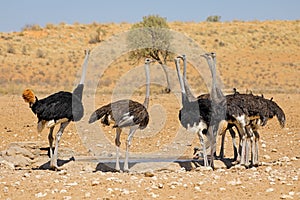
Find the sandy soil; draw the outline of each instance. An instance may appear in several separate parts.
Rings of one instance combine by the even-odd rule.
[[[27,199],[31,198],[54,199],[151,199],[194,199],[198,198],[229,199],[300,199],[300,193],[299,176],[300,172],[299,149],[300,145],[299,118],[299,94],[273,94],[274,99],[285,111],[287,118],[286,128],[281,129],[275,118],[267,123],[269,124],[261,129],[261,138],[259,148],[262,166],[248,169],[233,167],[229,169],[222,167],[222,162],[218,161],[220,168],[213,171],[201,167],[195,168],[185,168],[175,163],[166,163],[161,167],[156,167],[157,163],[141,163],[131,167],[131,173],[102,172],[100,167],[101,162],[90,162],[78,160],[67,162],[62,166],[62,171],[57,172],[33,167],[14,167],[1,160],[0,166],[1,170],[0,179],[0,199]],[[167,121],[164,128],[154,135],[146,137],[140,136],[148,132],[139,132],[133,140],[132,155],[140,155],[144,152],[157,155],[157,152],[166,152],[171,155],[178,155],[178,147],[185,157],[192,158],[192,147],[199,145],[197,138],[181,129],[177,117],[177,111],[180,106],[178,102],[170,101],[172,94],[152,96],[150,103],[151,110],[155,110],[155,105],[163,105],[166,110]],[[0,106],[2,115],[0,121],[1,150],[8,149],[11,142],[40,142],[46,149],[47,145],[47,129],[39,136],[36,131],[36,118],[20,96],[0,96]],[[60,149],[71,149],[71,153],[60,153],[61,160],[72,154],[76,158],[93,155],[88,152],[89,146],[84,146],[76,125],[72,124],[66,129],[60,145]],[[103,128],[109,145],[105,146],[98,145],[103,151],[110,154],[112,159],[114,155],[113,143],[114,137],[114,132],[108,132],[112,129]],[[227,158],[232,158],[231,138],[227,137],[225,153]],[[45,152],[40,161],[40,166],[47,164],[48,160]],[[99,106],[109,101],[109,97],[100,98]],[[123,150],[126,134],[122,134]],[[150,123],[150,128],[155,125],[155,118]],[[175,138],[182,133],[183,134],[178,142]],[[94,132],[90,129],[85,132]],[[157,141],[161,142],[157,146]]]

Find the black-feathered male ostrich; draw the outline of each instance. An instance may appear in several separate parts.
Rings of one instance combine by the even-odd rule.
[[[150,74],[149,70],[150,63],[155,61],[148,58],[146,58],[144,68],[145,66],[146,82],[146,95],[143,104],[129,99],[120,100],[103,106],[92,113],[89,120],[89,123],[92,123],[100,119],[102,124],[109,126],[111,121],[114,123],[113,128],[116,128],[116,136],[115,140],[116,148],[116,163],[115,170],[120,171],[119,157],[120,137],[123,128],[130,127],[130,130],[126,142],[126,150],[124,166],[124,171],[129,171],[128,162],[129,150],[133,136],[137,129],[144,129],[148,125],[149,119],[149,115],[147,109],[149,104],[150,88]]]
[[[206,147],[204,143],[204,135],[207,131],[208,126],[209,124],[211,112],[211,101],[208,99],[194,99],[190,100],[187,94],[186,90],[187,86],[186,87],[187,82],[182,79],[180,69],[180,59],[183,59],[182,56],[177,56],[179,57],[175,58],[175,62],[178,78],[180,84],[182,99],[182,107],[179,112],[179,119],[181,123],[181,125],[187,129],[187,130],[192,132],[196,132],[199,138],[201,146],[202,146],[203,150],[204,166],[209,166],[208,160],[207,158]]]
[[[80,82],[74,90],[73,93],[64,91],[57,92],[43,99],[38,99],[35,95],[32,90],[28,89],[24,90],[22,96],[25,102],[29,103],[29,106],[33,112],[33,113],[37,115],[38,121],[37,129],[39,133],[41,132],[46,125],[50,130],[48,137],[49,144],[50,160],[50,168],[55,170],[59,169],[57,164],[58,148],[59,142],[64,130],[71,121],[79,121],[83,117],[84,109],[82,103],[82,96],[86,71],[87,68],[90,51],[86,49],[84,62],[82,68],[82,73]],[[54,127],[59,124],[60,124],[59,130],[56,135],[54,154],[52,149],[54,140],[53,133]]]

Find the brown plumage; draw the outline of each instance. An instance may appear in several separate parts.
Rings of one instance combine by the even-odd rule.
[[[145,129],[149,121],[149,115],[146,108],[141,104],[138,102],[132,100],[126,99],[125,100],[121,100],[111,103],[108,104],[96,110],[91,116],[88,123],[92,123],[97,120],[101,119],[101,123],[104,125],[109,126],[111,121],[115,122],[114,123],[113,128],[118,128],[116,127],[122,128],[130,126],[138,125],[139,129]]]
[[[148,106],[149,102],[150,88],[150,76],[149,67],[150,63],[154,61],[147,58],[144,65],[145,69],[146,79],[146,92],[145,99],[143,104],[129,99],[120,100],[115,102],[110,103],[99,108],[92,113],[89,120],[89,124],[101,119],[101,124],[109,126],[111,121],[114,123],[113,128],[116,128],[116,136],[115,140],[116,148],[116,164],[115,168],[118,172],[120,170],[119,157],[119,148],[121,143],[120,140],[120,135],[122,131],[122,128],[127,127],[131,127],[126,142],[126,151],[124,167],[124,171],[128,171],[129,169],[128,165],[129,149],[133,135],[137,129],[144,129],[148,125],[149,119],[149,115],[147,111]]]

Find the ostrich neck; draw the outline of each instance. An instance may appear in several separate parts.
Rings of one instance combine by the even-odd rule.
[[[89,52],[87,52],[85,56],[85,57],[82,67],[82,72],[81,79],[79,84],[84,84],[86,73],[87,68],[88,64]]]
[[[145,108],[148,108],[149,104],[150,90],[150,74],[149,69],[149,65],[148,63],[143,67],[145,67],[146,83],[146,92],[145,99],[143,104]]]
[[[191,91],[189,87],[189,85],[187,81],[186,76],[187,65],[186,56],[183,60],[183,65],[184,63],[183,70],[183,81],[184,87],[186,94],[187,98],[192,101],[196,99],[192,92]]]
[[[212,81],[211,96],[212,100],[217,100],[217,96],[216,83],[216,70],[215,66],[216,64],[214,58],[213,61],[210,61],[210,59],[207,59],[208,64],[211,72],[212,77]]]
[[[180,69],[179,59],[176,59],[175,62],[176,66],[177,74],[179,81],[181,90],[182,98],[182,104],[185,104],[186,103],[188,99],[186,93],[185,87],[184,86],[184,82],[180,74],[181,74]]]

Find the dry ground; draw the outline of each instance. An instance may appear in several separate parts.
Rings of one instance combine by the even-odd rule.
[[[133,165],[130,173],[101,172],[99,162],[70,161],[62,166],[62,171],[58,172],[35,168],[47,163],[48,159],[43,151],[38,162],[26,167],[16,167],[0,158],[0,199],[27,199],[31,198],[52,199],[200,199],[300,199],[300,177],[300,128],[299,124],[300,114],[299,73],[300,69],[299,58],[299,21],[274,21],[267,22],[188,23],[175,22],[170,24],[172,29],[185,33],[191,37],[205,49],[217,51],[220,74],[226,91],[236,86],[241,92],[251,88],[255,93],[264,93],[266,98],[272,97],[283,108],[287,119],[286,126],[282,130],[275,119],[270,120],[267,125],[260,130],[261,138],[259,147],[261,166],[249,169],[234,167],[228,169],[220,168],[212,172],[201,167],[186,170],[174,162],[155,169],[156,163],[150,163],[146,166],[139,164]],[[33,142],[47,148],[47,129],[38,135],[36,129],[36,118],[20,96],[23,89],[29,87],[35,89],[37,96],[41,98],[59,89],[71,90],[75,77],[83,58],[82,50],[87,46],[92,48],[100,44],[87,44],[99,26],[107,31],[104,40],[113,34],[129,29],[130,23],[103,25],[99,24],[85,25],[49,25],[43,30],[29,30],[16,33],[1,33],[0,44],[1,74],[0,121],[0,151],[5,153],[13,142]],[[178,93],[178,83],[174,82],[175,88],[171,94],[161,94],[162,87],[151,85],[150,113],[152,117],[149,126],[145,131],[137,133],[133,140],[132,155],[180,155],[191,158],[193,146],[199,146],[196,136],[186,132],[181,128],[177,117],[180,103],[175,97]],[[98,137],[99,131],[94,127],[100,127],[99,122],[93,126],[85,126],[73,123],[68,126],[62,138],[60,159],[72,157],[78,158],[94,154],[100,156],[114,158],[114,132],[109,128],[103,128],[105,141],[91,140]],[[97,90],[96,107],[111,101],[111,93],[119,76],[128,70],[128,62],[125,56],[114,62],[108,68],[99,84],[105,85]],[[232,157],[231,140],[227,135],[225,154],[228,159]],[[190,70],[188,74],[193,89],[200,83]],[[132,98],[142,101],[144,97],[137,91]],[[126,134],[122,134],[122,148],[124,149]]]
[[[44,170],[34,170],[27,167],[12,169],[3,163],[0,165],[1,169],[0,182],[1,199],[41,198],[48,199],[84,199],[121,199],[150,199],[154,198],[163,199],[191,199],[195,198],[248,199],[252,198],[259,199],[277,199],[291,198],[298,199],[300,195],[299,185],[300,165],[299,157],[300,135],[298,122],[299,116],[299,94],[278,94],[273,96],[283,108],[287,116],[286,128],[280,129],[276,119],[271,120],[261,131],[261,138],[259,147],[260,153],[260,160],[264,165],[257,168],[246,169],[233,167],[229,169],[223,168],[212,171],[198,168],[186,171],[178,165],[174,163],[170,165],[166,164],[161,168],[155,168],[157,163],[150,163],[146,166],[133,166],[131,174],[123,173],[102,172],[99,168],[100,163],[94,162],[72,161],[63,165],[63,170],[59,172]],[[37,141],[44,142],[42,147],[47,147],[47,133],[46,129],[40,136],[36,132],[36,120],[28,107],[19,96],[3,96],[0,101],[1,111],[7,116],[0,119],[1,131],[1,150],[6,149],[11,142]],[[177,115],[171,114],[175,117],[168,119],[168,127],[149,137],[140,137],[140,132],[133,140],[132,151],[136,153],[149,152],[165,151],[161,149],[166,144],[167,151],[170,155],[178,153],[176,146],[183,149],[185,155],[191,158],[192,152],[192,147],[198,145],[198,139],[194,136],[193,140],[189,141],[182,140],[173,144],[179,125]],[[82,145],[82,141],[76,132],[76,127],[72,124],[66,130],[59,147],[73,150],[71,154],[75,156],[89,155],[86,147]],[[151,105],[165,102],[170,99],[171,95],[163,95],[151,98]],[[231,139],[227,137],[225,153],[228,158],[232,157]],[[102,146],[102,150],[113,154],[115,149]],[[111,144],[114,138],[114,132],[106,135]],[[171,101],[167,106],[174,109],[179,106]],[[45,155],[42,164],[44,164],[49,160]],[[123,134],[122,140],[124,144],[126,134]],[[88,135],[93,130],[85,130]],[[150,171],[150,175],[141,172]],[[67,157],[62,153],[61,158]],[[159,140],[161,145],[156,145]],[[183,132],[183,134],[191,134]]]

